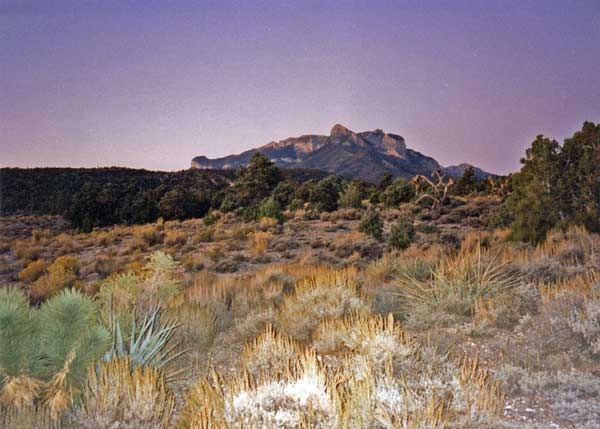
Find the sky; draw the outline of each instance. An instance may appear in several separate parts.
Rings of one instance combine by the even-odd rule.
[[[407,146],[437,159],[443,165],[467,162],[496,173],[517,171],[519,160],[536,135],[543,134],[561,141],[575,132],[585,120],[600,122],[600,0],[316,1],[172,1],[0,0],[0,166],[70,166],[74,167],[121,166],[162,170],[187,169],[193,156],[217,157],[239,152],[277,140],[304,134],[327,134],[337,122],[357,132],[379,128],[405,137]]]

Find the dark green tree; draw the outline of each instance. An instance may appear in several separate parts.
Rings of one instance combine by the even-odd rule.
[[[165,219],[175,219],[182,220],[188,218],[205,216],[208,212],[210,208],[210,201],[203,194],[181,187],[177,187],[165,193],[160,200],[159,205],[161,216]]]
[[[415,239],[416,235],[415,229],[411,221],[405,217],[400,217],[391,227],[388,242],[389,247],[393,249],[403,250],[409,247]]]
[[[377,210],[370,207],[364,214],[361,219],[359,225],[358,230],[373,237],[377,240],[381,240],[383,237],[383,227],[384,225],[381,216]]]
[[[315,205],[318,210],[330,212],[336,210],[338,206],[338,200],[339,194],[343,187],[343,184],[340,178],[335,176],[329,176],[316,183],[310,190],[309,197],[309,202]]]
[[[415,196],[415,189],[408,181],[402,178],[398,178],[381,193],[381,200],[385,206],[389,208],[398,207],[402,203],[411,201]]]
[[[558,178],[561,173],[560,147],[557,142],[539,135],[526,152],[526,156],[520,160],[523,166],[520,172],[513,175],[512,180],[513,192],[507,200],[507,206],[515,219],[512,226],[512,237],[517,240],[538,243],[544,239],[547,231],[557,224],[561,217],[563,203],[557,199],[557,192]]]

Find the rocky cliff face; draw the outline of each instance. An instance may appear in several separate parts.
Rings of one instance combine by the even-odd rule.
[[[271,142],[261,147],[238,154],[210,160],[204,156],[195,157],[190,167],[202,169],[228,169],[237,168],[247,163],[255,152],[259,151],[283,168],[305,168],[322,170],[350,178],[359,178],[376,183],[386,170],[396,176],[409,178],[418,174],[430,175],[435,169],[443,169],[436,160],[408,148],[402,136],[378,130],[356,133],[337,123],[332,129],[329,136],[317,135],[305,135],[295,138],[290,138],[277,142]],[[455,167],[452,172],[460,170]]]

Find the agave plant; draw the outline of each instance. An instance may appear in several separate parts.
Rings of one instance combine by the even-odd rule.
[[[176,352],[177,344],[171,344],[170,340],[179,326],[176,322],[160,323],[160,308],[155,308],[138,323],[134,313],[131,322],[131,329],[128,342],[125,338],[118,319],[113,311],[109,311],[109,321],[112,338],[111,346],[104,356],[105,362],[117,358],[129,358],[133,367],[151,365],[158,368],[165,368],[177,358],[182,355],[183,351]],[[167,372],[167,378],[172,379],[181,371]]]

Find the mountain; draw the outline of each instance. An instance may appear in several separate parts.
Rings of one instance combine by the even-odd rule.
[[[210,159],[204,156],[198,156],[192,159],[191,168],[202,169],[234,169],[246,164],[258,150],[282,168],[308,169],[321,170],[349,178],[359,178],[372,182],[378,182],[386,171],[400,177],[410,178],[418,174],[429,175],[433,171],[438,169],[459,177],[467,165],[463,164],[445,169],[434,159],[408,148],[403,137],[378,130],[356,133],[337,123],[332,129],[329,136],[319,135],[305,135],[276,142],[272,142],[258,148],[216,159]],[[483,177],[489,174],[480,169],[476,169]]]
[[[459,177],[463,175],[464,171],[468,168],[473,167],[475,175],[478,179],[486,179],[488,176],[497,177],[495,174],[489,173],[479,168],[467,163],[463,163],[453,166],[443,167],[442,170],[445,174],[456,177]]]

